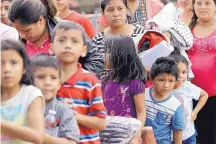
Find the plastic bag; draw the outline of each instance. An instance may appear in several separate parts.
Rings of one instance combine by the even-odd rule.
[[[100,140],[101,144],[117,144],[115,143],[122,144],[129,144],[132,139],[137,133],[139,131],[140,131],[142,123],[138,120],[134,118],[130,118],[117,116],[109,117],[109,116],[105,119],[107,119],[107,124],[105,129],[104,130],[100,132]]]

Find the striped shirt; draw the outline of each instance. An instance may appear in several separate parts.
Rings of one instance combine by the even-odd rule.
[[[104,41],[106,36],[105,35],[104,31],[103,31],[99,33],[94,37],[92,41],[92,45],[91,49],[92,51],[96,51],[97,55],[101,54],[99,55],[101,56],[97,56],[101,58],[97,60],[100,61],[101,66],[101,70],[104,70],[100,72],[102,73],[98,73],[97,76],[101,78],[101,77],[104,73],[105,67],[105,45]],[[141,38],[139,37],[144,34],[145,29],[144,27],[138,24],[134,26],[136,27],[135,28],[133,34],[132,33],[131,37],[135,44],[135,41],[138,41],[136,40]]]
[[[153,128],[155,137],[158,144],[172,144],[172,140],[171,131],[179,130],[183,130],[184,128],[184,121],[183,108],[181,104],[178,99],[171,95],[166,98],[163,100],[159,101],[155,100],[152,94],[152,88],[148,88],[146,89],[145,90],[145,95],[146,115],[146,121],[145,126],[150,126]]]
[[[85,70],[84,70],[80,64],[78,64],[78,68],[77,72],[73,75],[72,75],[70,79],[63,83],[57,95],[58,99],[61,100],[68,99],[72,99],[73,101],[77,106],[77,112],[89,116],[96,116],[101,118],[105,118],[106,116],[105,108],[103,103],[102,96],[102,90],[101,85],[98,80],[96,76]],[[81,125],[79,125],[80,131],[80,140],[79,144],[100,144],[99,135],[99,131],[94,129],[91,129]]]

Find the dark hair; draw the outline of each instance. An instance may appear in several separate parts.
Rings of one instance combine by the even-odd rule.
[[[35,23],[39,20],[40,16],[43,16],[45,18],[54,18],[57,12],[57,10],[53,1],[54,0],[13,0],[9,10],[9,16],[8,14],[9,19],[13,22],[16,20],[19,20],[21,24],[26,24],[26,25]]]
[[[102,13],[103,12],[104,12],[106,5],[112,0],[101,0],[101,4],[100,5]],[[128,0],[122,0],[126,7],[127,8],[128,8],[127,1]]]
[[[194,8],[195,0],[192,1],[193,8],[193,12],[194,14],[189,25],[190,29],[192,30],[196,25],[198,20],[198,18],[195,12]],[[213,0],[215,4],[216,4],[216,0]]]
[[[52,34],[51,39],[51,43],[55,42],[54,41],[55,35],[57,30],[59,29],[63,29],[65,31],[72,30],[70,29],[75,29],[81,31],[83,39],[84,46],[85,45],[87,45],[87,43],[90,39],[86,33],[86,32],[82,26],[74,22],[68,21],[63,21],[59,23],[55,26],[55,27]]]
[[[26,52],[25,47],[22,43],[16,41],[11,39],[6,39],[8,40],[2,40],[1,43],[1,51],[12,50],[16,51],[22,58],[23,60],[25,72],[22,77],[21,81],[19,82],[22,84],[30,85],[34,85],[32,70],[32,69],[31,65],[30,60]]]
[[[173,54],[168,57],[170,57],[174,59],[176,63],[176,64],[183,63],[188,67],[189,66],[189,62],[188,61],[184,56],[177,54]]]
[[[146,73],[143,65],[138,55],[137,54],[135,46],[133,41],[129,36],[123,35],[120,35],[116,36],[106,37],[105,44],[106,51],[109,55],[110,65],[110,71],[104,81],[107,82],[105,81],[111,80],[117,82],[127,82],[131,80],[136,80],[134,79],[140,80],[144,82],[146,81]]]
[[[54,56],[50,56],[47,54],[40,54],[36,55],[31,58],[31,62],[33,70],[34,73],[37,69],[37,68],[44,67],[48,67],[53,68],[57,70],[58,70],[59,74],[59,78],[61,75],[61,71],[60,66],[58,62]]]
[[[11,3],[13,0],[1,0],[1,2],[7,1]]]
[[[159,58],[158,58],[152,66],[151,69],[151,78],[153,79],[159,75],[160,74],[166,73],[175,76],[176,80],[178,79],[178,68],[174,59],[170,57],[161,57]]]

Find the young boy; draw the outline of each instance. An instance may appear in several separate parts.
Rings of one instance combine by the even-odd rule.
[[[8,18],[8,14],[9,8],[12,2],[12,0],[1,0],[0,7],[1,5],[1,22],[7,25],[11,25],[8,23],[10,22]]]
[[[58,11],[57,16],[62,19],[71,21],[79,24],[83,27],[90,38],[92,38],[96,35],[96,31],[93,25],[88,18],[74,11],[71,11],[69,8],[71,1],[72,0],[58,0],[57,3],[57,7]]]
[[[73,113],[73,111],[68,105],[58,101],[55,96],[61,85],[60,80],[60,67],[57,61],[53,56],[49,56],[44,54],[40,54],[33,57],[32,60],[34,79],[36,87],[40,88],[45,98],[46,105],[45,114],[45,132],[46,132],[44,140],[44,144],[74,144],[78,142],[79,140],[79,134],[80,134],[78,125],[75,117]],[[55,111],[55,123],[51,126],[46,120],[47,115],[50,113],[50,110]]]
[[[65,22],[60,23],[55,27],[53,35],[51,39],[52,44],[51,45],[51,49],[54,53],[61,66],[62,77],[61,81],[63,82],[61,87],[57,95],[60,100],[71,99],[76,105],[76,118],[78,122],[80,130],[80,144],[96,144],[100,143],[99,136],[99,130],[103,130],[105,128],[106,122],[105,118],[106,114],[102,98],[102,90],[101,85],[97,77],[82,68],[82,65],[78,63],[79,57],[85,57],[87,50],[86,44],[86,40],[87,36],[84,30],[80,25],[73,22],[67,21],[63,21]]]
[[[170,95],[171,90],[174,88],[175,83],[178,78],[178,68],[175,62],[172,58],[163,57],[159,58],[158,58],[151,68],[151,75],[153,87],[149,88],[146,89],[145,94],[146,113],[147,117],[145,126],[151,126],[153,129],[156,140],[158,144],[170,144],[172,143],[171,134],[173,130],[173,139],[175,144],[182,144],[182,131],[184,128],[184,121],[183,108],[180,102],[174,96]]]

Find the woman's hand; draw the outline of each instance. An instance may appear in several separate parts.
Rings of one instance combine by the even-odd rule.
[[[194,122],[197,118],[197,113],[193,111],[192,114],[192,119]]]

